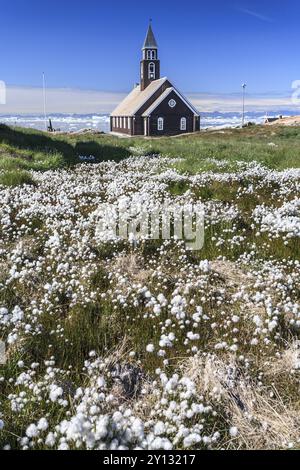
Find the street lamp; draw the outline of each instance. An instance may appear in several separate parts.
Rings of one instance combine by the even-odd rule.
[[[243,89],[243,104],[242,121],[242,127],[244,126],[245,122],[245,95],[246,85],[247,87],[246,83],[243,83],[242,87]]]

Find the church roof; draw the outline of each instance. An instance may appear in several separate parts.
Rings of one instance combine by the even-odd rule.
[[[158,47],[154,34],[152,30],[151,23],[148,28],[147,34],[144,42],[143,49],[150,48],[157,49]]]
[[[194,114],[198,116],[200,114],[199,113],[189,101],[174,87],[173,86],[166,89],[142,115],[144,117],[150,116],[151,114],[164,99],[173,91],[178,95],[178,96]]]
[[[110,116],[132,116],[138,112],[139,110],[151,97],[163,84],[168,79],[165,77],[160,79],[152,81],[147,88],[142,91],[140,85],[136,86],[125,98],[117,107]]]

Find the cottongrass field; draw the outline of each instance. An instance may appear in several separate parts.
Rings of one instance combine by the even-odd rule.
[[[256,161],[220,160],[207,156],[192,173],[186,172],[186,162],[164,156],[145,156],[136,148],[134,153],[141,154],[118,162],[110,161],[45,171],[30,170],[30,179],[18,185],[0,184],[0,339],[6,342],[7,360],[0,368],[0,448],[5,449],[100,449],[163,449],[300,449],[300,341],[299,277],[300,273],[300,168],[274,170]],[[202,251],[187,251],[184,241],[174,239],[162,241],[105,239],[95,228],[99,205],[104,202],[116,205],[121,201],[150,205],[165,201],[181,204],[203,201],[205,209],[205,243]]]

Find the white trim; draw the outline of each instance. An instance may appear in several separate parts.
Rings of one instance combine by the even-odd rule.
[[[164,99],[173,91],[175,91],[173,87],[169,87],[163,92],[151,106],[144,112],[142,116],[149,116]]]
[[[153,87],[151,93],[145,93],[145,99],[141,102],[138,105],[130,114],[128,112],[126,115],[134,116],[139,110],[151,97],[168,79],[167,77],[162,77],[162,78],[152,81],[150,85],[143,91],[139,91],[139,93],[143,93],[147,91],[149,87],[151,87],[158,82],[156,87]],[[118,111],[118,110],[121,106],[125,100],[129,99],[131,94],[137,90],[138,89],[134,88],[115,109],[111,114],[111,116],[119,116],[123,114]]]
[[[168,80],[167,77],[162,77],[164,78],[158,79],[152,82],[153,85],[156,81],[161,81],[161,83],[153,90],[151,94],[148,94],[144,101],[141,104],[140,102],[138,108],[135,108],[134,112],[131,113],[131,116],[134,116],[139,110],[151,97],[160,87],[161,86]],[[150,84],[149,86],[151,86]]]
[[[156,71],[156,66],[154,62],[150,62],[148,65],[148,79],[151,80],[155,79]]]
[[[156,53],[155,49],[147,49],[146,52],[146,60],[156,60]]]
[[[187,121],[186,117],[181,117],[180,122],[180,130],[182,131],[186,131],[187,129]]]
[[[164,119],[163,117],[159,117],[157,120],[157,130],[159,131],[163,131],[164,129]]]
[[[196,116],[200,116],[200,114],[198,110],[182,95],[176,87],[173,87],[175,92],[177,93],[177,94],[194,113]]]
[[[173,91],[179,96],[179,97],[194,114],[195,116],[199,116],[200,113],[196,111],[196,110],[180,93],[176,88],[172,86],[172,87],[166,89],[164,93],[144,112],[142,116],[149,116],[165,98]]]

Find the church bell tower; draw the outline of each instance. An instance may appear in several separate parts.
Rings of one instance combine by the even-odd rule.
[[[157,43],[154,36],[150,22],[147,33],[142,50],[143,56],[141,63],[141,75],[140,79],[141,87],[141,91],[148,87],[151,82],[160,78],[160,61],[158,58],[158,48]]]

